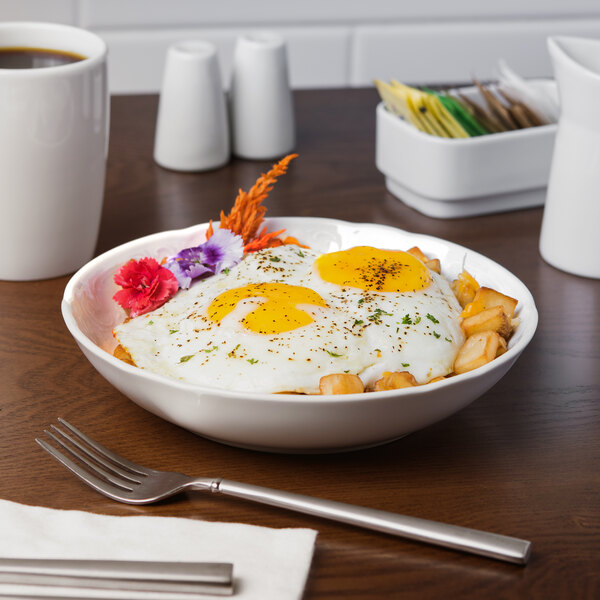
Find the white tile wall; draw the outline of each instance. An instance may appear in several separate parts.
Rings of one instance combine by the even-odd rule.
[[[358,86],[371,85],[373,78],[396,78],[407,83],[466,82],[474,75],[484,79],[492,77],[498,58],[505,58],[514,69],[526,76],[551,76],[551,69],[544,38],[552,34],[569,34],[600,38],[600,0],[505,0],[498,2],[475,0],[430,0],[426,3],[382,0],[304,0],[295,3],[271,0],[0,0],[0,20],[41,20],[74,24],[95,31],[107,41],[110,50],[109,67],[111,91],[115,93],[146,93],[159,91],[166,49],[172,42],[187,38],[200,38],[213,42],[218,48],[224,81],[227,85],[235,40],[238,35],[262,28],[279,31],[288,42],[291,84],[296,88]]]
[[[68,24],[77,24],[78,18],[78,9],[77,0],[0,0],[0,21],[37,21],[54,22]]]
[[[237,36],[252,30],[248,28],[208,29],[192,29],[144,30],[117,30],[100,32],[110,48],[110,77],[111,89],[123,92],[156,92],[160,87],[167,48],[172,43],[185,39],[202,39],[213,43],[217,48],[225,87],[228,87],[235,43]],[[341,87],[348,84],[350,70],[349,63],[350,29],[342,27],[317,27],[313,28],[285,27],[276,30],[286,38],[291,85],[296,88],[317,87]]]
[[[354,34],[351,63],[350,86],[369,85],[375,77],[387,80],[391,78],[415,84],[465,82],[473,78],[486,79],[495,77],[498,60],[502,58],[521,75],[527,77],[552,77],[552,69],[545,42],[549,35],[573,35],[585,37],[600,37],[600,17],[586,20],[545,20],[476,22],[356,27]]]
[[[270,0],[81,0],[81,26],[97,28],[118,27],[177,27],[183,24],[196,25],[262,25],[324,23],[335,24],[387,22],[446,20],[508,17],[555,16],[600,15],[600,5],[597,0],[503,0],[499,2],[476,0],[430,0],[426,3],[401,0],[302,0],[298,2]]]

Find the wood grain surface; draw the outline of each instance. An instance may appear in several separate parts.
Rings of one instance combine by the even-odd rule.
[[[396,442],[368,450],[330,455],[285,455],[254,452],[211,442],[166,422],[136,406],[104,380],[83,357],[61,320],[60,301],[68,277],[36,282],[0,282],[0,498],[28,504],[117,515],[163,515],[242,522],[274,527],[312,527],[319,532],[305,599],[434,598],[600,598],[600,282],[567,275],[544,263],[537,252],[542,209],[454,220],[436,220],[421,215],[388,194],[374,162],[375,91],[366,89],[295,92],[299,156],[268,199],[268,215],[333,217],[358,222],[374,222],[441,237],[476,250],[505,266],[526,283],[535,297],[541,318],[535,338],[509,373],[492,390],[456,415]],[[133,507],[111,502],[81,484],[33,443],[34,437],[60,415],[116,451],[148,466],[248,482],[525,538],[534,543],[530,564],[520,567],[424,545],[247,502],[193,492],[153,506]],[[157,104],[155,95],[112,98],[111,136],[105,202],[97,253],[146,234],[204,222],[230,207],[239,187],[248,188],[271,162],[234,160],[224,168],[202,174],[183,174],[162,169],[153,162],[152,151]]]

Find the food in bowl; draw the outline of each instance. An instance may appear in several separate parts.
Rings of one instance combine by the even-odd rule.
[[[185,382],[229,390],[269,393],[338,394],[388,390],[421,385],[473,369],[490,361],[507,349],[506,341],[514,328],[512,299],[488,288],[481,288],[465,271],[452,284],[442,276],[439,260],[426,257],[416,246],[407,252],[362,246],[321,254],[298,244],[296,240],[259,232],[260,221],[249,235],[246,219],[221,218],[231,229],[210,230],[207,242],[166,258],[161,266],[153,257],[125,264],[114,279],[124,287],[114,298],[130,307],[130,317],[113,329],[118,344],[115,355],[138,367]],[[245,212],[240,202],[238,214]],[[251,189],[248,197],[257,198]]]
[[[465,339],[458,319],[461,309],[447,282],[408,253],[361,247],[323,255],[290,244],[246,255],[239,264],[227,271],[198,282],[187,290],[183,290],[160,308],[130,320],[115,328],[115,336],[137,366],[188,382],[244,391],[318,393],[321,376],[332,374],[358,374],[366,387],[372,387],[384,372],[409,369],[419,384],[452,371],[454,359]]]

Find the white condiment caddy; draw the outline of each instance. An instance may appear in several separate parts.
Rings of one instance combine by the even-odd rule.
[[[433,136],[419,131],[410,124],[390,112],[380,103],[376,110],[376,166],[385,176],[386,189],[407,205],[428,216],[440,218],[455,218],[538,206],[544,204],[557,125],[553,124],[462,139],[450,139]],[[545,88],[550,94],[556,94],[556,83],[550,80],[537,80],[531,84]],[[477,87],[461,88],[461,93],[474,99],[478,94]]]

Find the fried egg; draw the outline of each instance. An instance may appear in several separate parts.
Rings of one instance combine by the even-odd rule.
[[[249,254],[231,270],[194,283],[188,290],[181,290],[168,302],[152,312],[128,320],[114,329],[114,336],[138,367],[186,382],[232,390],[269,393],[288,392],[319,394],[319,381],[322,376],[334,373],[356,373],[368,387],[386,372],[409,371],[420,384],[451,372],[456,355],[465,340],[459,322],[460,307],[446,280],[409,253],[363,246],[320,255],[316,252],[293,245],[285,245]]]

